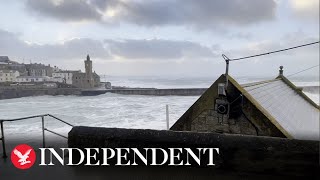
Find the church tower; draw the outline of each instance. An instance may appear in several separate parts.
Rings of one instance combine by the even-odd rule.
[[[85,72],[87,75],[88,78],[89,76],[92,77],[92,60],[91,62],[90,57],[91,56],[87,55],[87,59],[83,62],[85,62]]]
[[[93,79],[92,68],[92,60],[91,62],[90,57],[88,53],[86,60],[84,61],[85,65],[85,71],[87,80],[86,84],[87,82],[89,87],[93,87],[94,85]]]

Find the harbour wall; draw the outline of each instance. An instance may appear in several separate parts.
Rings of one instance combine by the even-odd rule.
[[[208,88],[187,88],[167,89],[146,88],[119,88],[121,89],[116,89],[96,90],[82,90],[81,95],[86,96],[93,96],[102,94],[107,93],[112,93],[128,95],[143,95],[162,96],[168,96],[172,95],[173,96],[199,96],[203,94],[207,89]],[[304,87],[300,87],[306,92],[313,93],[319,93],[319,86],[308,86]]]
[[[167,89],[145,88],[127,88],[113,89],[91,90],[85,90],[77,88],[16,88],[12,87],[8,88],[0,88],[0,99],[7,99],[23,97],[31,96],[52,95],[69,95],[90,96],[94,96],[107,93],[113,93],[127,95],[141,95],[164,96],[199,96],[203,94],[208,88],[189,88]],[[313,87],[305,86],[307,87],[302,87],[305,92],[314,93],[319,93],[319,86],[311,86]]]
[[[172,95],[177,96],[199,96],[203,94],[207,89],[208,88],[191,88],[171,89],[157,89],[149,88],[151,89],[145,88],[147,89],[142,88],[138,88],[130,89],[132,88],[129,88],[125,89],[120,89],[100,90],[83,90],[81,94],[85,96],[92,96],[107,93],[112,93],[128,95],[143,95],[162,96],[168,96]]]
[[[0,89],[0,100],[3,99],[7,99],[24,97],[33,96],[52,95],[81,95],[81,89],[75,88],[55,88],[37,89],[19,89],[14,88],[10,89]]]

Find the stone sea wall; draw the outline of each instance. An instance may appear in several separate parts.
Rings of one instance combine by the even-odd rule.
[[[46,89],[0,89],[0,100],[3,99],[7,99],[24,97],[33,96],[52,95],[81,95],[81,90],[77,88],[48,88]]]

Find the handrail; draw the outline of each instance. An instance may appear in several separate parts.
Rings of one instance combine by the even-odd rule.
[[[61,137],[68,139],[67,137],[57,133],[53,131],[46,128],[43,130],[45,130],[54,134]]]
[[[30,116],[20,118],[8,119],[0,119],[0,121],[7,122],[18,121],[22,120],[35,118],[40,117],[47,116],[45,113],[44,115],[40,115]]]
[[[48,116],[53,118],[68,125],[72,127],[73,127],[73,125],[65,121],[50,114],[46,114],[45,116]]]
[[[20,118],[8,119],[0,119],[0,121],[7,122],[18,121],[22,120],[35,118],[40,117],[48,116],[53,118],[70,126],[73,127],[73,125],[65,121],[50,114],[45,114],[41,115],[29,116]]]
[[[73,127],[73,125],[61,119],[50,114],[42,114],[44,115],[39,115],[24,117],[20,118],[8,119],[0,119],[0,124],[1,134],[0,141],[2,141],[3,153],[3,158],[5,158],[7,157],[6,153],[5,142],[3,123],[6,122],[11,122],[24,120],[29,119],[36,118],[40,117],[42,122],[42,129],[43,143],[43,147],[45,147],[45,131],[49,132],[56,135],[67,139],[67,137],[46,128],[45,129],[44,117],[48,116],[63,123],[72,127]]]

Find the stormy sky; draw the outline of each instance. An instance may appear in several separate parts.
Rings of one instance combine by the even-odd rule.
[[[23,63],[36,62],[54,65],[64,69],[83,69],[83,64],[86,54],[90,54],[93,61],[94,70],[100,74],[114,75],[187,77],[216,76],[224,73],[225,64],[220,54],[224,54],[231,58],[236,58],[298,45],[315,41],[319,41],[319,0],[11,0],[1,2],[0,9],[0,55],[8,55],[10,59]],[[280,65],[285,66],[285,73],[289,74],[319,64],[319,45],[316,45],[282,53],[231,63],[230,73],[235,76],[275,76]],[[319,69],[315,69],[301,74],[301,76],[318,76]]]

